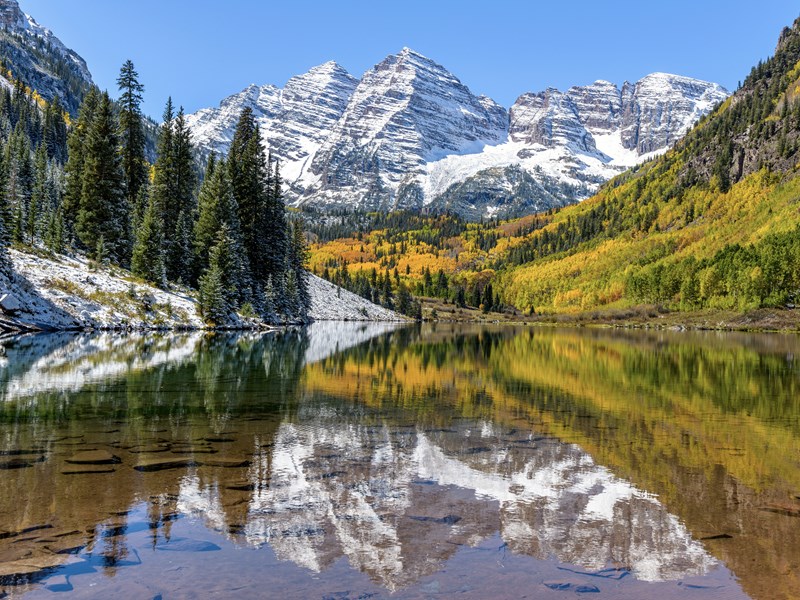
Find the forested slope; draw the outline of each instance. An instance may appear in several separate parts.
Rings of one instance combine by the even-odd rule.
[[[519,308],[548,312],[560,312],[657,302],[679,309],[722,308],[741,310],[763,306],[794,304],[800,287],[800,181],[797,177],[800,114],[800,21],[796,23],[782,32],[774,57],[755,66],[740,88],[712,114],[703,120],[667,155],[614,179],[596,197],[558,212],[549,224],[527,236],[508,252],[508,264],[498,283],[505,301]]]

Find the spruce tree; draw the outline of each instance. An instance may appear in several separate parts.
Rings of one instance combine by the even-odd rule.
[[[157,155],[154,167],[153,183],[151,193],[151,199],[157,211],[157,217],[164,236],[168,237],[174,229],[176,220],[168,220],[168,208],[171,204],[171,199],[175,193],[174,176],[174,110],[171,96],[167,102],[163,116],[163,122],[160,128],[157,145]],[[162,240],[164,255],[168,246],[169,240]]]
[[[158,285],[163,285],[165,277],[162,249],[162,237],[160,213],[153,196],[150,196],[139,227],[137,228],[136,237],[132,253],[131,268],[133,274]],[[140,195],[146,195],[147,185],[140,189]]]
[[[268,190],[266,196],[266,203],[263,220],[263,232],[260,240],[264,248],[266,272],[279,274],[283,266],[282,259],[289,251],[290,243],[287,224],[285,207],[282,194],[282,180],[280,174],[279,161],[275,160],[274,170],[268,180]]]
[[[193,253],[192,244],[192,230],[196,215],[197,208],[195,196],[196,180],[192,151],[191,133],[186,123],[183,106],[176,115],[173,141],[174,161],[174,179],[175,189],[170,206],[170,223],[174,218],[174,229],[167,230],[172,236],[166,263],[168,277],[172,280],[187,283],[191,282]]]
[[[295,294],[297,302],[295,316],[305,319],[311,306],[311,299],[308,287],[308,273],[306,269],[308,258],[308,250],[301,218],[295,218],[289,223],[290,233],[290,250],[288,257],[287,272],[293,273],[292,281],[295,288]]]
[[[238,308],[237,298],[239,294],[236,272],[238,268],[237,253],[241,252],[241,248],[234,237],[230,235],[228,227],[224,224],[218,233],[216,241],[210,252],[208,267],[200,278],[199,289],[201,312],[205,321],[210,324],[219,326],[226,324],[229,320],[230,314]]]
[[[166,108],[159,138],[155,168],[153,192],[156,204],[160,208],[164,238],[163,245],[166,272],[168,280],[189,282],[193,279],[192,258],[191,229],[196,217],[196,204],[194,196],[196,181],[192,155],[191,136],[182,109],[175,115],[171,97]]]
[[[85,149],[100,97],[98,89],[92,86],[86,95],[80,107],[78,116],[67,139],[68,159],[65,168],[65,186],[62,209],[67,235],[71,235],[77,221],[78,213],[83,192],[83,174],[85,154]]]
[[[219,242],[219,232],[224,228],[230,240],[229,244],[233,250],[228,276],[235,291],[230,297],[235,308],[247,302],[252,302],[252,285],[249,266],[243,247],[237,206],[225,161],[218,161],[214,158],[210,158],[206,178],[199,194],[199,214],[194,226],[193,241],[195,268],[197,273],[202,274],[209,268],[211,250]]]
[[[223,222],[220,205],[226,202],[232,206],[235,201],[224,161],[217,162],[216,155],[212,152],[208,159],[204,180],[201,186],[198,197],[198,217],[194,227],[194,239],[193,237],[195,271],[198,275],[207,269],[209,253],[215,243],[217,234]]]
[[[83,186],[77,218],[76,229],[80,242],[90,251],[98,249],[101,238],[108,258],[116,264],[128,265],[131,249],[129,234],[130,211],[124,193],[124,175],[118,150],[117,125],[109,95],[104,92],[97,108],[84,150]],[[95,256],[99,262],[101,257]]]
[[[42,232],[42,223],[46,223],[50,214],[50,179],[48,171],[47,149],[43,142],[37,149],[34,162],[34,181],[27,219],[27,235],[31,244]]]
[[[138,75],[132,62],[128,59],[122,67],[117,82],[121,95],[119,101],[120,108],[119,121],[120,152],[122,156],[122,166],[124,173],[126,194],[128,202],[131,207],[135,206],[139,198],[139,193],[142,187],[147,182],[148,170],[145,154],[145,138],[141,105],[143,97],[144,87],[138,80]]]
[[[270,174],[258,127],[250,107],[244,109],[237,124],[228,158],[228,168],[238,209],[244,247],[252,272],[252,279],[255,287],[261,289],[271,274],[274,282],[282,280],[288,246],[285,216],[279,193],[277,200],[280,205],[280,211],[273,210],[276,203],[274,181],[270,181]]]
[[[4,253],[5,248],[7,248],[11,240],[11,231],[10,231],[13,212],[11,207],[8,201],[7,194],[3,193],[6,189],[8,179],[7,175],[5,153],[0,153],[0,256]]]
[[[42,143],[46,145],[48,159],[54,160],[57,164],[62,165],[67,161],[67,125],[65,119],[65,111],[61,103],[60,98],[56,95],[51,102],[47,103],[44,109]]]

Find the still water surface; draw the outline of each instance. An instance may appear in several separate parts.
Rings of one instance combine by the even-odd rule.
[[[414,327],[338,323],[267,335],[40,335],[3,340],[0,361],[0,591],[14,598],[501,598],[624,598],[775,599],[800,597],[800,363],[800,340],[790,336],[593,331],[530,328]]]

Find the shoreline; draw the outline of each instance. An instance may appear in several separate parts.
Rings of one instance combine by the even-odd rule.
[[[170,285],[166,289],[136,278],[123,268],[93,265],[86,257],[48,254],[37,250],[13,248],[7,251],[8,263],[0,271],[0,299],[9,294],[8,304],[4,303],[0,310],[0,333],[28,333],[42,331],[117,331],[121,332],[148,331],[265,331],[309,324],[314,321],[353,321],[376,322],[387,321],[406,322],[406,317],[377,305],[308,273],[308,287],[311,303],[307,318],[284,318],[273,314],[274,320],[231,314],[229,322],[220,326],[208,326],[201,317],[196,292],[180,285]]]
[[[576,313],[550,313],[527,316],[519,313],[484,313],[472,307],[460,308],[437,299],[423,298],[424,304],[425,321],[448,323],[574,327],[685,331],[725,331],[779,333],[800,333],[800,309],[776,308],[761,308],[741,312],[730,310],[677,311],[654,305],[643,305],[622,309],[602,309]],[[430,318],[435,309],[437,318]]]

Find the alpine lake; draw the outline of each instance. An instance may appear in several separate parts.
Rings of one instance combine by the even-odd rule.
[[[255,334],[45,334],[0,339],[0,598],[269,598],[334,599],[479,598],[780,599],[800,597],[800,338],[787,335],[432,324],[420,326],[356,323],[320,323],[304,329]]]

